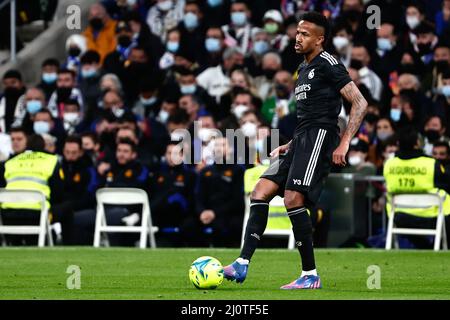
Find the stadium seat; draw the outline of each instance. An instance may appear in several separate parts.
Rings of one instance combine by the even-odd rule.
[[[267,226],[263,236],[278,237],[288,237],[288,249],[294,249],[295,239],[292,230],[292,226],[289,217],[287,216],[283,198],[275,196],[269,204],[269,214]],[[244,218],[243,230],[242,234],[241,247],[242,247],[244,243],[245,231],[250,212],[250,198],[247,194],[246,199],[246,206]]]
[[[115,232],[140,233],[140,238],[139,245],[141,249],[146,248],[148,235],[151,248],[155,248],[156,245],[154,233],[158,231],[158,228],[152,225],[149,202],[147,194],[144,190],[136,188],[102,188],[96,191],[97,207],[96,220],[94,238],[94,247],[99,247],[102,234]],[[114,205],[121,205],[142,204],[143,206],[140,226],[107,226],[104,206],[105,204]],[[106,246],[109,246],[109,242],[107,236],[102,240]]]
[[[3,188],[0,191],[0,203],[12,202],[13,203],[40,203],[41,205],[40,221],[39,225],[19,225],[21,226],[13,225],[3,225],[0,217],[0,234],[29,235],[38,235],[38,247],[44,247],[46,235],[49,246],[53,246],[53,240],[51,234],[48,211],[45,195],[41,191],[27,190],[7,190]],[[5,242],[3,238],[3,243],[5,246]]]
[[[422,236],[430,235],[434,236],[434,251],[439,251],[442,242],[443,249],[447,250],[447,242],[445,224],[445,219],[443,211],[443,198],[438,194],[396,194],[392,196],[390,216],[389,218],[386,242],[386,250],[391,250],[392,244],[393,236],[397,234],[410,235],[424,235]],[[439,211],[437,218],[436,229],[401,228],[394,227],[394,221],[395,211],[398,209],[425,209],[433,206],[438,207]],[[395,247],[398,248],[398,240],[395,238]]]

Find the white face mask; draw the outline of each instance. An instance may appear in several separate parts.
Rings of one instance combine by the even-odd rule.
[[[406,18],[406,22],[409,27],[411,30],[417,27],[420,23],[420,21],[418,17],[416,16],[407,16]]]
[[[256,136],[257,132],[257,125],[251,122],[247,122],[241,126],[241,129],[244,135],[251,138]]]
[[[157,3],[157,7],[162,11],[167,11],[171,9],[173,5],[173,4],[172,0],[168,0],[160,2]]]
[[[64,116],[64,122],[70,123],[71,124],[77,124],[79,119],[79,114],[75,112],[66,112],[68,113],[64,113],[63,118]]]
[[[165,124],[167,121],[167,120],[169,117],[170,116],[168,112],[164,110],[161,110],[158,115],[158,117],[159,121]]]
[[[362,158],[359,156],[353,156],[349,157],[348,161],[351,166],[357,166],[362,163]]]
[[[172,132],[170,136],[172,142],[173,141],[179,141],[183,140],[185,136],[184,134],[180,132],[175,131],[173,132]]]
[[[208,128],[200,128],[198,131],[198,136],[200,140],[204,142],[208,141],[212,138],[214,131]]]
[[[238,120],[242,117],[243,113],[247,111],[249,109],[248,106],[242,105],[237,105],[232,109],[232,113],[235,115]]]
[[[337,36],[333,38],[333,44],[338,51],[343,49],[344,48],[348,46],[349,42],[348,38],[339,36]]]

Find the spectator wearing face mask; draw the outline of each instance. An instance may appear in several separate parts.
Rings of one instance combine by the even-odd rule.
[[[263,75],[259,76],[254,79],[254,84],[258,91],[258,95],[263,101],[267,98],[273,86],[273,80],[276,73],[281,70],[282,64],[281,58],[279,54],[275,52],[268,52],[263,56],[262,63],[262,67]]]
[[[197,84],[197,80],[193,71],[186,68],[177,68],[175,74],[175,78],[177,82],[178,88],[180,95],[193,95],[198,100],[201,105],[205,106],[206,109],[211,112],[216,109],[216,104],[214,99],[208,94],[206,90]]]
[[[443,142],[450,143],[450,138],[445,135],[446,130],[446,126],[444,123],[442,118],[438,116],[430,116],[425,120],[422,139],[422,149],[425,155],[431,156],[432,152],[433,144],[437,142]]]
[[[204,44],[200,48],[200,52],[203,52],[202,56],[199,62],[200,66],[200,70],[203,71],[208,68],[217,66],[223,64],[223,55],[226,48],[224,31],[218,26],[212,25],[207,28],[205,38]]]
[[[41,67],[41,80],[37,87],[41,89],[45,94],[45,99],[48,100],[53,92],[56,90],[56,86],[57,74],[60,65],[58,60],[54,58],[49,58],[44,60]]]
[[[100,56],[98,52],[91,50],[87,50],[82,56],[80,60],[81,66],[81,78],[79,81],[78,86],[81,92],[83,97],[83,101],[89,109],[96,108],[96,104],[102,93],[101,92],[99,83],[102,75],[100,61]]]
[[[383,84],[380,78],[370,67],[371,58],[369,54],[368,50],[363,44],[359,43],[355,43],[352,48],[351,57],[350,68],[356,70],[358,74],[360,83],[364,84],[368,88],[373,99],[380,101],[383,89]]]
[[[426,21],[423,22],[413,30],[417,38],[416,42],[413,46],[415,52],[421,59],[424,64],[428,65],[432,62],[433,58],[433,51],[439,40],[435,32],[435,30],[432,24]]]
[[[141,82],[139,92],[139,97],[136,101],[132,109],[132,112],[142,118],[150,117],[155,118],[159,114],[161,103],[159,96],[158,84],[154,80],[150,78],[145,80]]]
[[[341,24],[336,24],[333,28],[333,33],[334,35],[332,41],[333,46],[336,54],[347,68],[350,66],[352,47],[353,36],[351,26],[342,22]]]
[[[67,69],[62,69],[58,71],[57,82],[57,87],[55,91],[51,96],[48,102],[47,108],[51,113],[54,118],[62,119],[64,108],[64,103],[69,99],[77,99],[83,113],[84,109],[84,103],[82,94],[80,90],[77,86],[77,84],[74,71]]]
[[[264,55],[268,52],[272,50],[268,33],[266,30],[259,28],[254,28],[252,31],[252,48],[249,54],[245,59],[245,66],[252,77],[260,76],[263,74],[262,67],[262,59]]]
[[[250,111],[255,111],[258,109],[255,104],[257,101],[254,96],[250,92],[246,90],[242,90],[236,94],[232,102],[230,111],[228,116],[221,121],[219,125],[220,129],[224,130],[229,128],[232,129],[237,129],[239,126],[239,122],[245,112]]]
[[[78,101],[73,99],[70,99],[66,101],[64,108],[63,123],[64,129],[67,135],[72,135],[76,133],[80,133],[90,129],[91,123],[83,118]]]
[[[240,49],[245,56],[250,52],[251,48],[251,34],[252,30],[251,17],[251,12],[246,1],[240,0],[231,2],[230,13],[230,24],[222,26],[222,29],[225,35],[225,42],[228,47],[236,47]]]
[[[100,55],[102,64],[106,55],[115,50],[117,44],[115,34],[117,21],[111,19],[106,11],[105,7],[98,3],[92,5],[89,10],[89,25],[83,33],[87,41],[87,49],[97,51]]]
[[[19,71],[15,70],[8,70],[3,76],[2,81],[3,89],[4,87],[3,95],[0,100],[0,132],[8,132],[12,126],[20,126],[26,113],[26,107],[24,101],[25,86],[22,81],[22,77]]]
[[[375,165],[367,160],[368,152],[369,148],[369,144],[362,138],[355,137],[351,141],[348,154],[348,166],[342,169],[342,173],[356,173],[364,175],[375,175],[376,171]]]
[[[279,121],[289,114],[291,113],[295,113],[296,103],[294,96],[294,92],[295,82],[292,75],[286,71],[282,70],[275,73],[274,79],[273,88],[269,97],[264,102],[261,111],[264,118],[273,128],[278,128]]]
[[[35,88],[30,88],[26,91],[25,96],[25,102],[26,112],[24,118],[22,122],[22,126],[30,135],[33,131],[33,119],[37,112],[43,109],[46,109],[46,103],[45,96],[42,90],[38,88],[34,87]]]
[[[175,54],[179,51],[180,47],[181,35],[180,30],[179,30],[175,28],[168,31],[167,37],[166,48],[165,52],[161,57],[159,62],[159,66],[161,70],[166,70],[170,68],[174,65],[175,61]]]
[[[180,40],[181,44],[179,45],[186,47],[196,58],[197,62],[200,58],[201,53],[198,48],[203,47],[205,42],[206,27],[203,22],[204,16],[201,7],[197,1],[193,0],[186,0],[183,19],[178,26],[181,35]]]
[[[162,42],[166,42],[167,31],[177,26],[179,22],[183,20],[184,12],[185,0],[157,0],[155,4],[149,9],[147,16],[146,21],[152,33],[160,38]]]
[[[388,117],[380,117],[376,123],[375,132],[375,138],[372,143],[369,147],[368,156],[368,161],[373,162],[378,169],[383,166],[382,150],[385,142],[390,138],[394,137],[396,128],[394,122]]]
[[[401,56],[403,49],[400,45],[398,39],[396,27],[393,23],[387,22],[381,24],[379,29],[377,29],[376,50],[376,54],[372,55],[373,59],[372,63],[373,69],[383,82],[384,83],[388,83],[391,73],[397,70],[399,63],[400,65]]]
[[[62,69],[68,69],[73,71],[77,74],[79,73],[80,63],[80,58],[83,53],[87,51],[87,40],[85,36],[77,34],[75,34],[68,37],[66,41],[66,59],[62,65]]]
[[[41,135],[54,145],[51,149],[51,151],[47,148],[46,150],[53,153],[61,153],[64,141],[66,136],[62,122],[60,119],[53,118],[51,112],[46,109],[42,109],[36,113],[33,119],[33,133]],[[54,137],[54,141],[50,138],[50,137]],[[44,136],[47,135],[47,137]]]
[[[450,166],[450,146],[448,142],[444,142],[440,141],[441,142],[436,142],[433,144],[432,155],[433,158],[441,162],[446,168],[450,169],[449,164]]]
[[[405,16],[406,30],[403,37],[403,43],[405,47],[409,46],[413,46],[417,40],[417,35],[413,32],[415,28],[419,26],[423,22],[424,22],[426,18],[425,13],[425,9],[419,1],[415,1],[408,4],[406,8]]]
[[[268,34],[271,47],[280,52],[284,50],[288,43],[288,35],[284,34],[284,30],[283,17],[280,11],[273,9],[264,13],[263,20],[263,28]]]
[[[128,58],[132,47],[137,45],[137,41],[133,41],[133,35],[130,25],[125,21],[119,21],[116,26],[115,33],[116,41],[117,45],[115,49],[107,54],[104,60],[103,67],[106,73],[113,73],[117,75],[121,75],[124,71],[125,66],[125,62]]]

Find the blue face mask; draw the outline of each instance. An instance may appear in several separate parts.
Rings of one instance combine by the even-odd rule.
[[[390,40],[385,38],[378,38],[377,41],[377,45],[379,50],[384,51],[384,52],[392,50],[393,45],[392,44]]]
[[[254,43],[254,47],[253,48],[255,53],[259,55],[261,55],[265,53],[269,50],[269,45],[267,41],[259,40]]]
[[[398,122],[400,119],[402,113],[401,109],[391,109],[390,111],[390,115],[391,119],[395,122]]]
[[[88,78],[92,78],[96,76],[97,74],[97,70],[94,68],[91,68],[87,69],[83,69],[81,70],[81,74],[82,78],[86,79]]]
[[[446,85],[442,87],[442,93],[446,98],[450,98],[450,85]]]
[[[196,85],[194,84],[190,85],[181,85],[180,88],[182,94],[191,94],[195,93],[196,89]]]
[[[157,97],[153,96],[153,97],[147,99],[142,97],[141,95],[140,99],[141,103],[145,106],[150,106],[155,104],[157,100]]]
[[[42,75],[42,79],[45,83],[50,84],[52,84],[56,82],[57,78],[57,73],[43,73]]]
[[[34,115],[35,114],[42,109],[42,102],[38,100],[31,100],[27,102],[26,105],[27,112]]]
[[[222,4],[223,0],[209,0],[207,1],[209,6],[212,7],[216,7]]]
[[[33,125],[33,129],[36,134],[40,134],[49,133],[50,129],[50,126],[48,122],[42,121],[35,121]]]
[[[247,17],[245,13],[246,12],[235,12],[231,13],[231,20],[234,25],[241,26],[245,25],[247,21]]]
[[[185,14],[183,19],[185,27],[188,29],[194,29],[197,27],[199,23],[198,18],[194,13],[190,12],[187,12],[189,13]]]
[[[214,38],[207,38],[205,41],[205,46],[208,52],[216,52],[220,51],[220,42],[218,39]]]
[[[179,48],[179,42],[169,41],[168,41],[166,46],[167,50],[173,53],[177,52]]]

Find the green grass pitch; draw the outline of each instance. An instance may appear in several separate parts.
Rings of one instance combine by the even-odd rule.
[[[153,300],[174,299],[192,300],[207,299],[253,300],[258,299],[268,300],[281,299],[450,299],[450,252],[412,251],[408,250],[387,252],[382,250],[336,250],[320,249],[316,250],[316,259],[323,286],[322,290],[305,290],[283,291],[278,288],[294,279],[299,275],[299,257],[297,252],[280,249],[258,249],[252,261],[247,279],[242,285],[226,281],[217,289],[208,291],[195,289],[188,279],[188,270],[192,261],[201,256],[208,255],[216,257],[224,264],[230,263],[239,253],[239,249],[147,249],[103,248],[99,249],[89,248],[67,247],[50,249],[26,248],[0,248],[0,299],[149,299]],[[69,265],[78,265],[81,269],[81,289],[67,290],[66,282],[70,274],[66,273]],[[366,269],[371,265],[379,265],[381,272],[381,289],[367,289],[368,274]]]

